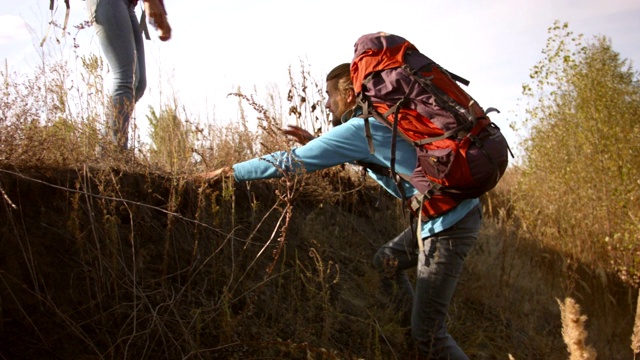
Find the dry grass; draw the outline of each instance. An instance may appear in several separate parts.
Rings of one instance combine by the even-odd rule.
[[[634,360],[639,353],[640,355],[640,296],[638,296],[635,320],[633,329],[633,333],[631,339],[631,348],[634,353]]]
[[[250,158],[265,152],[289,148],[293,144],[278,131],[286,121],[275,93],[263,103],[253,95],[236,92],[240,108],[238,122],[222,125],[193,118],[176,98],[151,112],[151,143],[146,144],[132,132],[134,151],[125,155],[108,149],[100,153],[102,95],[87,97],[83,90],[71,93],[59,82],[12,73],[4,66],[4,96],[0,108],[0,235],[0,356],[6,358],[199,359],[268,358],[315,359],[407,359],[415,356],[378,286],[378,275],[369,263],[378,247],[407,225],[406,214],[398,203],[349,167],[338,167],[320,172],[244,184],[198,182],[192,174]],[[604,358],[619,359],[630,358],[629,341],[632,326],[629,288],[620,284],[610,272],[591,273],[588,265],[543,244],[514,211],[513,201],[520,198],[519,169],[511,169],[499,187],[483,198],[487,219],[477,246],[469,257],[451,311],[450,330],[472,359],[567,359],[561,319],[555,299],[575,295],[590,314],[592,347]],[[322,132],[326,123],[319,82],[312,79],[303,64],[299,81],[290,69],[289,111],[299,125]],[[88,93],[102,94],[100,60],[92,56],[84,60]],[[64,64],[51,64],[41,71],[64,78]],[[33,94],[31,102],[25,102],[25,94]]]
[[[570,360],[596,360],[597,354],[594,348],[588,344],[587,339],[588,333],[586,329],[586,323],[587,317],[581,314],[580,306],[572,298],[567,298],[563,301],[557,300],[561,310],[562,328],[562,334],[568,350]]]

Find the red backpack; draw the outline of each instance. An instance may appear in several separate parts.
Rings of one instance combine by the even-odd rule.
[[[407,179],[420,191],[420,195],[406,199],[413,213],[428,218],[434,218],[452,209],[465,199],[478,197],[495,187],[507,168],[509,147],[499,128],[486,116],[489,112],[498,110],[491,108],[486,112],[457,83],[468,85],[468,81],[448,72],[422,53],[413,45],[402,37],[381,32],[361,36],[356,43],[354,58],[351,64],[351,76],[357,98],[357,106],[365,119],[373,116],[416,147],[418,158],[415,170]],[[395,142],[391,147],[391,176],[400,182],[400,175],[395,172]]]

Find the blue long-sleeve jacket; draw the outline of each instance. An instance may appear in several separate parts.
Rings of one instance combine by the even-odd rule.
[[[300,147],[293,149],[289,152],[283,151],[274,153],[233,165],[235,181],[245,181],[281,177],[282,171],[291,172],[301,171],[310,172],[328,168],[336,165],[358,161],[378,164],[386,167],[390,167],[391,155],[391,140],[393,135],[391,129],[373,118],[368,119],[375,153],[370,154],[368,141],[365,135],[365,120],[360,118],[353,118],[343,124],[333,128],[328,132]],[[469,199],[464,201],[455,208],[441,216],[422,223],[422,237],[428,237],[448,228],[457,222],[479,203],[479,199]],[[398,136],[396,140],[396,152],[395,169],[397,173],[410,175],[416,166],[417,155],[413,146]],[[377,174],[369,170],[368,174],[395,197],[402,198],[394,180],[387,176]],[[408,182],[403,180],[401,185],[407,198],[417,194],[415,187]]]

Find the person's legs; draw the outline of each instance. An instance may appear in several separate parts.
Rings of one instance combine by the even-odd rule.
[[[429,359],[468,359],[448,332],[446,322],[449,306],[462,270],[465,258],[476,242],[482,222],[482,212],[480,206],[472,210],[454,226],[434,236],[424,239],[424,252],[419,254],[415,295],[412,314],[412,334],[421,355]]]
[[[129,14],[133,32],[136,48],[137,62],[135,78],[135,86],[134,97],[136,104],[141,99],[145,92],[147,83],[146,72],[146,65],[144,45],[143,35],[138,22],[134,9],[130,8]]]
[[[409,227],[396,237],[388,242],[380,248],[375,255],[373,262],[374,266],[381,273],[381,286],[383,291],[389,296],[392,303],[396,310],[401,315],[401,326],[410,327],[410,319],[414,293],[410,282],[405,270],[416,266],[418,257],[415,229]]]
[[[107,120],[107,131],[110,138],[123,149],[128,149],[128,129],[131,115],[136,101],[142,96],[146,83],[144,64],[139,62],[144,60],[144,53],[141,33],[134,9],[130,4],[129,0],[96,0],[94,15],[96,34],[106,59],[110,66],[113,74],[113,87],[111,92],[112,102]]]

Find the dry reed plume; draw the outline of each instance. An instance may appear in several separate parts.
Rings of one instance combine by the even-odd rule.
[[[580,314],[580,307],[573,298],[566,297],[564,303],[557,299],[561,311],[562,327],[562,334],[568,350],[570,354],[569,360],[591,360],[596,359],[597,354],[594,348],[587,344],[586,340],[588,333],[585,328],[587,316]]]
[[[635,360],[640,352],[640,292],[637,301],[636,313],[633,331],[631,347],[633,351]]]

